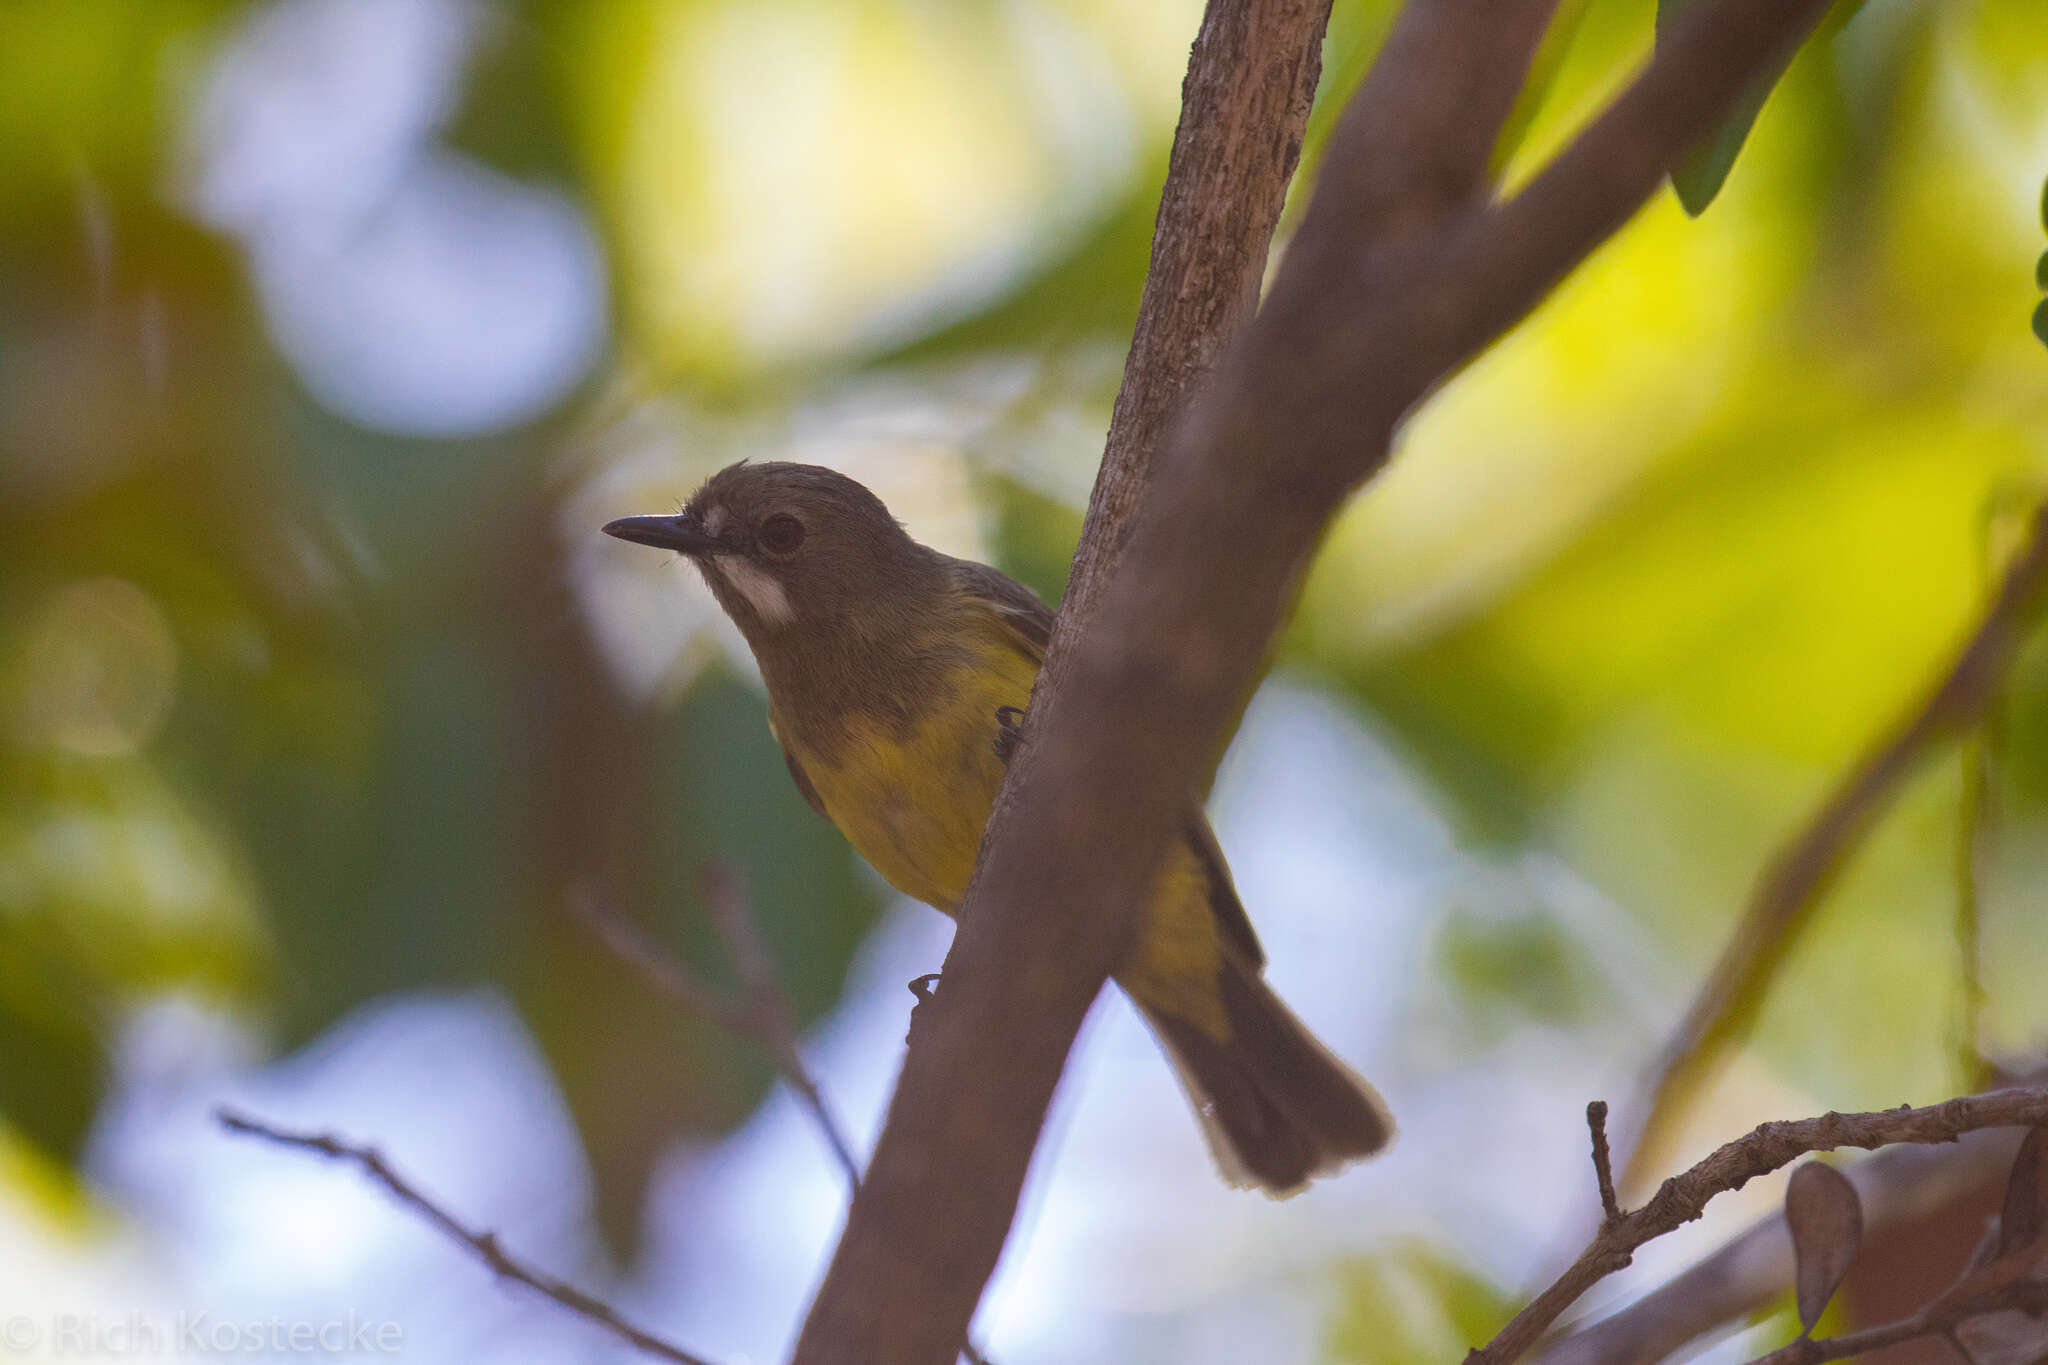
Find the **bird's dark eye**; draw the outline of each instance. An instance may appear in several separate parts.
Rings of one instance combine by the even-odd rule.
[[[795,516],[783,513],[770,516],[761,524],[758,534],[760,544],[771,553],[787,555],[802,546],[806,533],[803,525]]]

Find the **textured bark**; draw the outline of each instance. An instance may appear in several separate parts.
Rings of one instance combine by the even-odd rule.
[[[1862,1198],[1868,1224],[1866,1240],[1846,1289],[1856,1323],[1893,1319],[1924,1303],[1955,1276],[1996,1205],[2021,1134],[2013,1129],[1994,1129],[1966,1135],[1953,1146],[1896,1147],[1845,1169]],[[1535,1365],[1652,1365],[1709,1333],[1743,1321],[1784,1295],[1795,1274],[1792,1247],[1781,1212],[1772,1212],[1684,1272],[1611,1315],[1558,1338],[1534,1354]],[[1960,1246],[1953,1255],[1929,1254],[1929,1229],[1960,1230]]]
[[[1747,84],[1810,30],[1826,0],[1725,0],[1697,3],[1646,71],[1599,120],[1511,202],[1491,204],[1486,163],[1550,13],[1551,0],[1411,0],[1334,136],[1318,189],[1268,298],[1186,420],[1176,420],[1157,467],[1104,474],[1136,485],[1099,491],[1071,592],[928,1019],[913,1039],[885,1129],[795,1354],[799,1364],[939,1365],[954,1356],[1005,1238],[1045,1111],[1082,1018],[1121,954],[1171,825],[1212,768],[1226,729],[1275,632],[1293,582],[1345,495],[1384,462],[1395,425],[1408,409],[1530,309],[1563,274],[1628,219],[1687,148],[1718,122]],[[1254,51],[1288,10],[1217,0],[1213,33],[1240,32]],[[1195,123],[1215,55],[1197,52],[1184,122]],[[1143,382],[1175,382],[1156,368],[1200,365],[1161,349],[1143,364]]]
[[[1813,1118],[1763,1124],[1736,1141],[1728,1142],[1685,1172],[1665,1180],[1647,1204],[1606,1225],[1569,1268],[1486,1345],[1467,1354],[1465,1365],[1513,1365],[1592,1284],[1629,1264],[1635,1249],[1701,1216],[1707,1203],[1808,1153],[1853,1148],[1872,1150],[1894,1144],[1948,1144],[1964,1134],[1990,1128],[2039,1125],[2048,1120],[2048,1088],[2018,1088],[1956,1098],[1934,1106],[1852,1114],[1830,1113]],[[1818,1348],[1817,1355],[1780,1357],[1812,1364],[1839,1357],[1828,1354],[1826,1344],[1804,1340],[1799,1350]]]
[[[1220,0],[1209,5],[1191,53],[1183,90],[1183,110],[1162,195],[1138,318],[1062,610],[1061,629],[1069,634],[1088,618],[1124,546],[1170,424],[1256,303],[1273,237],[1298,160],[1316,85],[1331,0]]]
[[[1128,928],[1116,915],[1097,922],[1063,963],[1059,935],[1030,929],[1030,915],[979,909],[989,897],[971,887],[963,919],[1009,921],[1039,943],[1022,954],[981,936],[955,941],[942,985],[921,1015],[899,1093],[837,1254],[795,1351],[801,1363],[950,1361],[965,1341],[971,1315],[1004,1243],[1047,1104],[1082,1018],[1115,961]],[[1297,162],[1319,73],[1330,0],[1211,0],[1193,46],[1136,329],[1068,588],[1035,698],[1057,693],[1070,669],[1073,635],[1093,616],[1102,588],[1120,559],[1168,427],[1256,302],[1271,242]],[[998,811],[1011,804],[1025,760],[1020,757]],[[964,1003],[979,1017],[971,1024],[951,1018]]]

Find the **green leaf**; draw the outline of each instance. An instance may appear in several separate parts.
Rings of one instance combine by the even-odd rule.
[[[1720,192],[1759,112],[1788,63],[1781,62],[1759,79],[1740,97],[1728,116],[1712,134],[1691,148],[1671,170],[1672,185],[1688,216],[1700,216]],[[1693,0],[1658,0],[1656,20],[1657,42],[1665,42],[1669,31]]]
[[[1522,145],[1539,112],[1550,94],[1591,0],[1566,0],[1555,13],[1531,63],[1529,74],[1493,148],[1490,170],[1497,177]]]
[[[2035,310],[2032,317],[2032,329],[2037,337],[2044,345],[2048,345],[2048,300],[2044,300]],[[2044,256],[2044,260],[2048,260],[2048,256]]]

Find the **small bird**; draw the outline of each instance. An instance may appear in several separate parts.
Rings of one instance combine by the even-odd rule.
[[[676,516],[631,516],[603,526],[612,537],[680,553],[694,563],[753,651],[768,691],[769,722],[798,789],[892,885],[951,915],[964,897],[1014,737],[1049,639],[1054,614],[1028,588],[988,566],[947,556],[914,541],[868,488],[833,470],[799,463],[738,463],[713,475]],[[1200,804],[1190,797],[1181,840],[1168,853],[1129,959],[1114,974],[1174,1062],[1226,1180],[1280,1196],[1385,1146],[1394,1130],[1379,1095],[1319,1043],[1261,979],[1264,955]]]

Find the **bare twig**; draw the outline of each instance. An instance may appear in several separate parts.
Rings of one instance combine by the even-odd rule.
[[[1997,822],[1995,783],[2004,748],[2003,696],[1994,694],[1962,748],[1962,777],[1956,834],[1956,931],[1959,977],[1956,1053],[1958,1072],[1964,1086],[1982,1089],[1996,1072],[1985,1051],[1984,1016],[1987,998],[1982,975],[1982,870]],[[1985,596],[1993,599],[2011,561],[2014,514],[2048,507],[2048,497],[2036,490],[2006,488],[1989,500],[1979,527]]]
[[[1983,1014],[1987,998],[1982,981],[1982,922],[1979,866],[1991,816],[1992,752],[1991,732],[1996,726],[1994,703],[1975,732],[1962,746],[1961,791],[1958,804],[1954,869],[1956,882],[1955,928],[1959,989],[1955,1052],[1960,1083],[1974,1087],[1983,1084],[1988,1069],[1983,1040]]]
[[[1774,1210],[1697,1263],[1611,1315],[1550,1341],[1534,1355],[1538,1365],[1643,1365],[1666,1358],[1710,1331],[1750,1316],[1783,1293],[1796,1272],[1794,1253],[1783,1212]],[[1979,1130],[1950,1145],[1894,1147],[1844,1169],[1864,1205],[1869,1237],[1921,1218],[1998,1184],[2011,1164],[2019,1136],[2010,1130]]]
[[[812,1116],[853,1189],[860,1187],[860,1168],[849,1141],[801,1058],[799,1029],[773,961],[751,916],[738,875],[723,861],[710,860],[700,874],[706,908],[741,985],[737,996],[702,982],[601,895],[585,886],[570,899],[573,913],[609,951],[650,986],[685,1011],[760,1045]]]
[[[2011,1258],[1965,1275],[1960,1282],[1924,1309],[1905,1318],[1829,1338],[1801,1337],[1752,1361],[1750,1365],[1820,1365],[1925,1336],[1938,1336],[1950,1341],[1966,1361],[1975,1358],[1956,1339],[1956,1328],[1970,1319],[1998,1312],[2021,1311],[2036,1315],[2048,1307],[2048,1283],[2025,1277],[2034,1259],[2030,1256]]]
[[[1160,855],[1191,794],[1203,789],[1312,550],[1347,493],[1385,462],[1394,428],[1413,405],[1538,303],[1550,287],[1640,206],[1673,163],[1818,21],[1827,0],[1722,0],[1694,5],[1618,102],[1511,201],[1491,204],[1484,169],[1550,14],[1553,0],[1411,0],[1332,140],[1317,190],[1265,302],[1190,411],[1175,422],[1154,477],[1106,458],[1103,479],[1138,478],[1127,515],[1091,515],[1071,587],[963,908],[931,1026],[913,1039],[880,1142],[796,1351],[797,1365],[939,1365],[955,1350],[1005,1239],[1048,1103],[1083,1016],[1125,950]],[[1304,0],[1212,0],[1191,64],[1173,175],[1221,160],[1190,157],[1191,145],[1248,147],[1229,193],[1275,212],[1295,158],[1323,14]],[[1240,269],[1261,263],[1218,211],[1167,195],[1187,207],[1206,268],[1147,291],[1147,308],[1171,308],[1171,336],[1127,386],[1173,366],[1195,368],[1253,287]]]
[[[1820,1365],[1824,1362],[1842,1359],[1918,1338],[1945,1329],[1925,1324],[1917,1316],[1833,1337],[1817,1339],[1803,1336],[1752,1361],[1750,1365]]]
[[[570,894],[570,908],[576,918],[601,944],[648,985],[688,1013],[735,1033],[745,1033],[744,1005],[738,998],[704,983],[653,942],[644,931],[595,889],[583,885]]]
[[[1951,1099],[1939,1105],[1852,1114],[1829,1113],[1816,1118],[1763,1124],[1741,1139],[1725,1144],[1686,1172],[1666,1180],[1647,1204],[1604,1226],[1575,1262],[1484,1347],[1467,1354],[1466,1365],[1512,1365],[1563,1312],[1597,1281],[1629,1264],[1637,1247],[1701,1216],[1709,1200],[1779,1168],[1806,1153],[1847,1148],[1875,1149],[1897,1143],[1948,1143],[1975,1129],[2039,1124],[2048,1120],[2048,1088],[2019,1088]]]
[[[661,949],[641,928],[590,887],[579,888],[570,901],[574,913],[609,950],[654,989],[686,1011],[761,1046],[810,1113],[845,1174],[851,1190],[858,1191],[862,1177],[850,1143],[801,1057],[799,1030],[775,964],[751,915],[739,875],[725,861],[712,859],[699,872],[705,907],[742,987],[739,996],[718,989],[696,978],[671,954]],[[960,1348],[969,1365],[990,1365],[970,1341]]]
[[[523,1284],[652,1356],[682,1365],[711,1365],[704,1360],[626,1321],[611,1306],[562,1280],[531,1267],[507,1254],[493,1232],[473,1230],[399,1174],[376,1149],[351,1144],[330,1133],[296,1132],[279,1128],[230,1107],[216,1109],[216,1118],[227,1131],[354,1164],[400,1202],[471,1253],[499,1277]]]
[[[1872,827],[1908,777],[1937,745],[1973,724],[1992,702],[2048,591],[2048,503],[2032,519],[2027,540],[2011,562],[1994,601],[1939,684],[1851,772],[1764,872],[1737,928],[1691,1006],[1649,1070],[1647,1114],[1628,1166],[1630,1175],[1662,1145],[1660,1138],[1684,1100],[1753,1025],[1777,970],[1839,868]]]
[[[1588,1103],[1586,1114],[1590,1135],[1592,1158],[1603,1216],[1603,1226],[1614,1223],[1621,1217],[1614,1186],[1606,1125],[1608,1106],[1605,1100],[1595,1100]]]
[[[775,964],[749,911],[739,875],[728,863],[714,859],[703,866],[701,880],[707,911],[738,976],[745,996],[745,1016],[750,1024],[748,1034],[762,1042],[779,1070],[815,1118],[844,1171],[853,1190],[860,1185],[860,1169],[849,1142],[804,1063],[800,1052],[800,1030]]]

